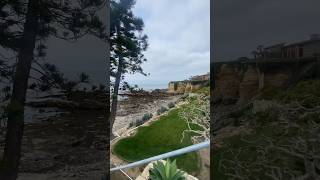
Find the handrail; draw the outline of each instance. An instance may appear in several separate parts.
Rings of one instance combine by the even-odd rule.
[[[121,169],[119,170],[127,177],[131,180],[133,180],[130,176]]]
[[[113,168],[110,169],[111,173],[113,171],[126,169],[134,167],[155,161],[171,157],[187,153],[199,150],[210,146],[210,141],[206,141],[204,142],[186,147],[181,149],[176,150],[166,153],[149,158],[135,162],[125,165]]]

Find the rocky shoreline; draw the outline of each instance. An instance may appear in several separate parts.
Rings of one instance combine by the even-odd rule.
[[[166,107],[167,107],[169,103],[174,103],[178,101],[182,95],[166,95],[152,96],[148,95],[140,96],[142,95],[138,96],[132,96],[119,102],[118,107],[117,114],[113,129],[113,133],[117,133],[115,134],[120,135],[123,133],[129,128],[129,124],[136,121],[137,119],[141,118],[144,114],[149,113],[153,114],[155,116],[157,112],[157,111],[161,106]]]
[[[119,101],[117,114],[113,130],[113,133],[120,138],[128,136],[133,128],[132,126],[130,129],[129,125],[131,122],[135,122],[137,119],[141,118],[144,114],[149,113],[154,114],[152,119],[157,118],[157,110],[162,106],[167,108],[169,103],[176,103],[180,99],[182,95],[177,95],[171,94],[173,95],[158,93],[157,95],[145,94],[144,95],[140,94],[136,96],[128,96],[127,98],[123,98],[123,100]],[[138,177],[143,170],[144,165],[140,167],[124,170],[130,177]],[[120,159],[111,152],[110,153],[110,159],[111,163],[110,163],[112,167],[122,165],[127,163]],[[126,176],[120,172],[112,172],[110,175],[112,180],[124,180],[128,179]],[[120,139],[116,138],[110,141],[110,151],[115,143]],[[151,122],[151,120],[147,122]]]
[[[77,91],[65,96],[53,97],[56,95],[44,96],[27,101],[24,134],[22,141],[22,150],[19,173],[19,180],[47,180],[51,179],[68,180],[78,180],[87,179],[100,180],[106,171],[106,161],[108,138],[105,102],[106,96],[103,92],[85,92]],[[4,137],[5,133],[3,129],[0,136],[0,154],[4,146]],[[104,102],[104,107],[101,106]],[[69,106],[71,104],[76,106]]]
[[[109,140],[108,136],[105,106],[104,107],[106,96],[101,92],[84,92],[78,91],[68,95],[57,95],[41,96],[28,101],[27,100],[24,136],[22,142],[22,152],[19,177],[19,180],[39,179],[44,180],[56,179],[67,180],[95,179],[100,180],[106,170],[106,154],[109,153],[107,146]],[[149,94],[131,95],[119,101],[118,113],[113,130],[119,135],[128,130],[130,122],[133,122],[140,118],[146,113],[152,113],[155,117],[157,114],[157,110],[162,106],[167,108],[169,103],[176,103],[182,95],[161,93]],[[5,133],[3,128],[0,135],[0,149],[4,148],[4,137]]]
[[[106,164],[107,145],[108,141],[106,127],[105,111],[91,111],[73,111],[58,117],[52,117],[40,123],[34,123],[26,124],[22,144],[22,154],[20,164],[19,180],[38,179],[56,179],[67,180],[94,179],[101,180],[101,178],[105,172]],[[1,150],[4,144],[3,142],[4,138],[1,134]]]

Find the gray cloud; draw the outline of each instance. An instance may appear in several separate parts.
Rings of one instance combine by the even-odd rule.
[[[84,37],[80,39],[74,43],[67,42],[63,40],[54,38],[51,37],[46,43],[48,47],[47,51],[47,55],[44,60],[46,62],[51,63],[56,65],[62,73],[64,73],[67,78],[74,79],[82,72],[85,72],[89,74],[93,84],[101,83],[105,84],[108,79],[106,76],[108,70],[106,63],[106,44],[102,40],[95,37],[89,35]],[[17,56],[16,54],[0,47],[0,56],[11,57]],[[106,23],[106,8],[102,8],[98,13],[102,21]],[[14,63],[16,59],[11,59],[10,63]],[[39,73],[31,72],[36,75]]]
[[[215,1],[214,8],[214,40],[213,44],[214,50],[214,61],[220,61],[233,60],[240,56],[250,56],[250,52],[259,44],[267,45],[271,45],[275,43],[298,41],[308,39],[310,34],[315,33],[320,33],[320,25],[318,21],[320,13],[319,9],[320,1],[314,0],[307,0],[303,1],[299,0],[256,0],[258,1],[248,0],[237,1],[229,0]]]
[[[75,79],[81,72],[85,72],[89,74],[93,83],[104,83],[107,81],[106,72],[107,72],[106,59],[105,58],[107,53],[105,43],[98,39],[91,36],[87,36],[75,43],[71,43],[61,40],[55,39],[51,39],[48,43],[48,54],[45,60],[56,65],[68,78]]]
[[[82,72],[88,73],[93,84],[97,84],[100,83],[105,84],[108,79],[106,76],[108,69],[107,70],[106,57],[107,54],[106,45],[104,41],[91,35],[89,35],[80,39],[74,43],[67,42],[63,40],[52,38],[47,43],[48,47],[46,61],[57,65],[60,70],[69,78],[74,79]],[[107,17],[106,12],[106,8],[102,8],[98,13],[100,18],[104,24],[106,23]]]
[[[136,84],[142,87],[147,88],[153,85],[159,87],[166,87],[167,82],[174,80],[182,80],[194,75],[205,73],[209,71],[210,53],[210,0],[177,0],[173,1],[167,0],[152,1],[148,0],[137,0],[134,12],[136,15],[142,17],[145,23],[145,32],[149,37],[149,42],[150,46],[145,54],[148,60],[143,66],[144,70],[151,75],[146,77],[141,75],[130,75],[125,78],[129,83]]]

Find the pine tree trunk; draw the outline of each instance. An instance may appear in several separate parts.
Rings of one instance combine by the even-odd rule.
[[[111,131],[110,135],[112,138],[113,134],[112,131],[114,122],[116,117],[117,106],[118,100],[118,93],[121,79],[122,71],[122,61],[120,57],[119,64],[116,75],[115,80],[114,91],[112,95],[112,103],[111,107],[110,122],[110,131]]]
[[[214,100],[213,102],[214,97],[215,83],[215,78],[214,63],[212,62],[210,62],[210,157],[212,157],[214,156],[214,153],[213,153],[215,149],[214,150],[213,135],[217,132],[214,132],[214,129],[216,124],[214,120],[213,119],[213,114],[214,116],[213,110]],[[214,175],[212,169],[210,172],[210,177],[212,178]],[[211,166],[216,162],[212,162],[211,158],[210,161]],[[213,56],[211,52],[210,59],[213,59]]]
[[[8,109],[8,118],[7,129],[3,159],[2,160],[3,166],[0,173],[0,180],[13,180],[17,179],[20,158],[22,137],[23,137],[24,117],[24,105],[26,97],[26,93],[28,85],[28,79],[33,58],[33,53],[35,46],[37,30],[38,30],[38,19],[39,21],[38,12],[38,0],[29,0],[28,7],[28,11],[26,17],[26,21],[24,25],[24,31],[22,39],[19,45],[18,60],[14,77],[13,86],[13,90],[12,95]]]
[[[107,77],[106,88],[107,100],[107,119],[109,119],[110,111],[110,19],[109,21],[110,15],[110,0],[107,0],[106,3],[107,4],[106,9],[107,16],[106,25],[106,33],[107,35],[106,40],[107,58]],[[110,129],[110,125],[111,124],[107,123],[108,125],[107,129],[109,130]]]
[[[111,133],[110,128],[110,123],[108,120],[110,116],[110,0],[106,0],[106,18],[107,16],[106,23],[106,33],[107,35],[106,40],[107,58],[107,75],[106,90],[107,102],[106,107],[107,105],[106,120],[107,120],[106,125],[107,123],[106,129],[107,135],[108,138],[107,139],[108,141],[107,146],[106,150],[107,149],[105,157],[106,157],[105,164],[105,173],[101,179],[106,179],[110,177],[110,137]]]

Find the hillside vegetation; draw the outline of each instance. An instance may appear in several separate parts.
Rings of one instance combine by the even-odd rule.
[[[192,96],[186,96],[182,98],[183,105],[173,108],[169,112],[162,114],[159,119],[146,126],[140,126],[134,135],[120,140],[116,143],[113,149],[113,153],[124,160],[132,162],[144,159],[182,148],[193,144],[193,137],[197,137],[195,132],[188,131],[189,127],[187,121],[181,116],[184,112],[197,103],[196,98],[208,93],[204,90],[201,90],[201,93],[197,93]],[[200,159],[197,153],[193,152],[173,158],[173,159],[177,159],[177,164],[178,168],[192,174],[196,173],[201,169],[200,164]],[[200,126],[190,123],[191,130],[203,130]]]
[[[286,90],[274,88],[264,89],[258,97],[239,109],[237,113],[231,112],[225,118],[233,121],[231,128],[238,129],[238,133],[232,136],[226,136],[217,140],[219,145],[214,152],[212,169],[214,173],[214,179],[220,180],[229,178],[236,179],[320,179],[320,94],[320,80],[309,80],[300,82]]]

